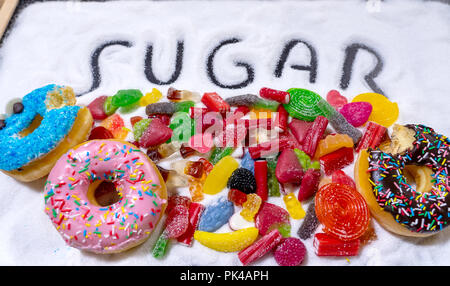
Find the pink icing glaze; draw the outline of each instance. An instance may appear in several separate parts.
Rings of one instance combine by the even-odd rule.
[[[155,191],[160,183],[158,175],[145,154],[129,145],[119,141],[99,140],[92,140],[81,145],[75,150],[70,150],[58,160],[48,177],[45,187],[45,211],[60,234],[69,245],[76,248],[97,253],[112,253],[131,247],[150,235],[159,220],[162,204],[166,203],[166,199],[160,198]],[[121,198],[117,203],[104,207],[95,205],[90,202],[87,195],[89,185],[96,180],[108,180],[114,182]]]

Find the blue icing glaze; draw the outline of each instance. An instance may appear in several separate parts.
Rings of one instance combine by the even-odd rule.
[[[68,134],[71,129],[80,108],[79,106],[66,106],[59,108],[48,110],[45,104],[47,93],[61,87],[51,84],[35,90],[23,97],[22,103],[25,109],[19,114],[13,114],[5,120],[6,126],[0,130],[0,162],[0,169],[8,171],[17,169],[25,165],[31,161],[49,152],[56,147],[61,140]],[[29,135],[22,138],[17,134],[27,128],[38,114],[42,116],[41,124]]]
[[[213,232],[217,230],[228,222],[229,218],[233,215],[234,211],[234,207],[233,203],[226,198],[222,196],[219,200],[208,206],[207,206],[200,219],[198,230],[210,232]]]

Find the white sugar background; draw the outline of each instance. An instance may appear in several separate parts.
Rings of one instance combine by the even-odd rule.
[[[113,46],[104,50],[99,60],[102,82],[98,89],[80,98],[78,103],[87,104],[98,95],[112,95],[119,89],[138,88],[146,92],[155,87],[166,93],[168,86],[155,86],[146,79],[144,73],[144,58],[147,44],[154,43],[154,69],[156,76],[164,80],[172,74],[177,39],[185,39],[185,52],[182,73],[173,86],[200,92],[216,91],[224,97],[246,93],[255,93],[263,86],[284,89],[299,87],[311,89],[324,96],[328,90],[339,87],[345,47],[354,42],[362,42],[377,50],[384,60],[384,68],[375,80],[391,99],[399,104],[400,114],[399,123],[423,123],[446,135],[450,135],[450,127],[448,123],[450,59],[450,5],[418,1],[381,1],[378,12],[367,8],[365,1],[347,1],[205,2],[155,2],[123,1],[99,3],[74,3],[52,2],[32,4],[23,10],[0,50],[0,70],[1,110],[5,108],[8,101],[22,96],[36,88],[49,83],[70,85],[79,92],[88,90],[91,86],[90,57],[96,47],[109,40],[128,40],[134,44],[131,48]],[[81,252],[66,245],[43,212],[43,180],[28,184],[20,183],[2,174],[0,196],[0,265],[241,265],[235,253],[220,253],[204,247],[196,241],[191,248],[173,243],[164,259],[156,260],[150,254],[160,228],[142,245],[124,253],[102,256]],[[450,265],[450,245],[449,230],[427,239],[402,238],[387,232],[374,222],[377,240],[362,248],[358,257],[342,258],[318,258],[313,252],[312,239],[304,241],[308,251],[304,265]],[[221,40],[236,36],[242,39],[240,43],[224,47],[216,56],[215,71],[222,82],[231,84],[245,80],[245,70],[233,66],[233,60],[242,60],[251,64],[255,70],[255,81],[244,89],[236,90],[220,89],[208,80],[205,67],[208,54]],[[293,38],[303,38],[315,47],[318,58],[318,74],[315,84],[308,83],[309,73],[289,69],[290,64],[309,64],[309,53],[304,47],[293,49],[281,78],[275,78],[272,74],[284,43]],[[374,58],[367,53],[358,52],[352,78],[348,89],[341,92],[350,99],[360,93],[371,91],[362,78],[374,65]],[[267,255],[253,265],[276,265],[272,255]],[[292,235],[295,235],[301,221],[292,221]],[[284,206],[281,198],[270,198],[269,202]],[[143,107],[132,115],[144,115]],[[215,200],[207,195],[205,203]],[[225,225],[219,232],[230,231]],[[352,166],[344,170],[351,175]],[[220,195],[226,195],[225,189]]]

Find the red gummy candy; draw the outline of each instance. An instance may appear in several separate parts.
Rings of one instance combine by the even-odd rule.
[[[286,183],[297,183],[301,181],[303,177],[304,172],[300,163],[293,149],[285,149],[280,155],[278,159],[275,171],[275,174],[279,182],[283,184]]]
[[[247,202],[247,194],[239,190],[235,189],[230,189],[228,193],[228,200],[234,203],[235,205],[242,206],[242,205],[246,200]]]
[[[282,239],[281,244],[278,244],[274,250],[274,257],[279,266],[296,266],[300,265],[303,261],[306,255],[306,246],[302,243],[300,239],[292,237]]]
[[[167,219],[165,223],[165,228],[163,232],[167,238],[176,238],[182,235],[187,230],[189,221],[188,222],[189,216],[189,212],[188,208],[182,205],[176,205],[168,214]]]
[[[367,127],[364,134],[360,140],[356,149],[356,153],[363,149],[374,148],[378,146],[383,140],[386,135],[387,128],[374,122],[370,121],[367,125]]]
[[[331,175],[335,171],[343,168],[349,165],[353,162],[354,158],[353,148],[345,147],[337,150],[333,152],[320,157],[319,161],[322,169],[326,175]]]
[[[346,97],[342,96],[337,90],[330,90],[328,93],[326,98],[327,102],[337,110],[338,110],[348,102]]]
[[[194,234],[197,228],[198,223],[202,213],[204,211],[205,207],[201,204],[193,202],[191,202],[189,207],[189,211],[188,226],[186,231],[181,235],[177,238],[177,241],[188,246],[191,246],[192,244]]]
[[[289,124],[289,128],[299,143],[299,145],[303,143],[310,128],[313,124],[313,122],[304,121],[299,119],[293,118],[291,122]]]
[[[262,237],[251,245],[246,248],[242,250],[238,253],[238,257],[242,264],[245,266],[257,260],[273,249],[282,239],[282,236],[278,229],[275,229],[270,232]]]
[[[335,238],[324,233],[318,233],[314,235],[313,245],[314,249],[317,256],[356,256],[358,253],[360,244],[360,240],[358,239],[353,240],[349,241],[343,241]]]
[[[331,176],[332,178],[332,183],[335,183],[347,185],[355,189],[356,189],[356,185],[354,181],[350,176],[346,175],[344,171],[340,170],[337,170],[333,172]]]
[[[169,196],[167,205],[166,209],[166,213],[170,213],[174,207],[178,205],[182,205],[186,207],[188,209],[191,203],[191,199],[189,197],[185,196],[173,195],[174,196]]]
[[[214,92],[210,93],[206,93],[202,96],[201,101],[209,110],[217,112],[222,113],[229,111],[230,111],[230,105],[222,98],[217,94],[217,93]]]
[[[290,94],[287,92],[273,89],[265,87],[264,87],[260,89],[259,94],[261,97],[269,100],[273,100],[279,102],[283,104],[285,104],[289,103],[290,99]]]
[[[94,120],[102,120],[108,117],[104,110],[104,103],[106,99],[109,96],[100,96],[93,100],[87,107],[90,111]]]
[[[205,170],[206,174],[209,174],[212,170],[214,166],[213,165],[213,164],[206,159],[204,158],[199,158],[199,161],[203,163],[204,167],[204,172]]]
[[[302,148],[301,149],[312,158],[314,157],[319,140],[321,140],[326,129],[328,124],[328,119],[325,117],[321,116],[317,116],[309,130],[307,135],[303,142]]]
[[[318,219],[323,226],[324,232],[340,240],[347,241],[355,240],[363,235],[369,227],[370,219],[370,214],[369,209],[365,200],[359,192],[353,188],[347,185],[333,183],[329,183],[321,187],[316,194],[315,199],[315,210]]]
[[[255,146],[248,147],[248,150],[252,159],[257,159],[269,155],[275,154],[281,152],[286,149],[300,148],[300,145],[296,139],[288,129],[287,131],[279,134],[279,138],[268,142],[261,143]]]
[[[310,169],[308,169],[305,173],[302,179],[302,180],[298,194],[298,200],[301,201],[307,200],[315,194],[318,188],[319,183],[321,175],[320,170]]]
[[[151,146],[155,146],[161,144],[165,142],[172,137],[172,129],[163,123],[159,118],[154,118],[150,123],[147,128],[143,133],[139,141],[139,145],[144,148],[147,148]]]
[[[159,118],[165,125],[169,126],[170,124],[171,116],[167,114],[152,114],[147,117],[149,118]]]
[[[255,217],[255,226],[259,231],[260,235],[264,235],[273,230],[283,225],[290,225],[290,215],[285,209],[278,206],[270,203],[264,202],[261,206],[258,212]]]
[[[267,200],[268,198],[267,174],[267,161],[263,160],[259,160],[254,162],[254,166],[255,178],[257,187],[256,194],[260,196],[263,202]]]
[[[277,110],[276,118],[275,120],[276,124],[276,128],[278,128],[280,132],[283,132],[287,130],[288,126],[288,121],[289,115],[288,113],[283,106],[284,105],[280,105]]]
[[[88,140],[101,139],[110,139],[114,138],[113,134],[107,129],[105,127],[101,126],[98,126],[92,129],[90,134]]]

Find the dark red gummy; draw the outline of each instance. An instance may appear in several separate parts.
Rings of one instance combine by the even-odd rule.
[[[104,110],[104,103],[106,99],[108,96],[104,95],[106,96],[100,96],[93,100],[87,107],[89,109],[94,120],[102,120],[108,117]]]
[[[346,148],[341,148],[333,152],[320,157],[319,161],[322,169],[326,175],[331,175],[334,171],[339,170],[349,165],[353,162],[354,158],[353,148],[349,147],[344,147]]]
[[[89,137],[88,140],[101,139],[110,139],[114,138],[113,134],[109,130],[102,126],[98,126],[92,129]]]
[[[195,161],[189,161],[186,166],[185,171],[184,169],[185,174],[189,175],[196,178],[200,178],[203,176],[204,170],[204,166],[202,162],[198,161],[194,162]]]
[[[242,206],[242,205],[246,200],[247,202],[247,194],[239,190],[235,189],[230,189],[228,193],[228,200],[234,203],[235,205]]]

